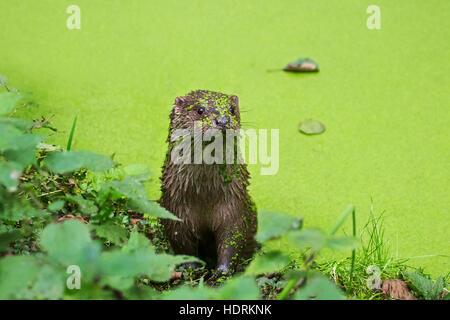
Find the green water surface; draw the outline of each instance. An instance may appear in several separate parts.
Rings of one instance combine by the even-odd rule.
[[[109,154],[116,153],[116,158],[125,164],[147,163],[154,174],[149,186],[150,198],[159,198],[159,177],[166,150],[168,115],[175,97],[196,89],[207,89],[239,95],[243,120],[249,128],[280,129],[280,164],[278,174],[271,176],[260,176],[258,165],[251,166],[252,180],[251,193],[258,207],[305,217],[305,226],[327,227],[350,202],[356,205],[360,225],[366,220],[372,197],[376,212],[385,212],[387,236],[395,253],[402,257],[445,255],[410,259],[410,264],[424,267],[436,275],[449,271],[450,147],[449,70],[450,2],[443,0],[370,0],[287,1],[255,0],[228,1],[60,0],[1,0],[0,5],[0,73],[8,75],[12,86],[33,92],[40,107],[21,113],[22,116],[53,116],[55,126],[64,130],[51,138],[52,142],[65,145],[75,112],[80,111],[73,147]],[[301,57],[310,57],[320,64],[319,74],[299,75],[280,72],[267,73],[267,69],[282,68],[286,63]],[[314,117],[326,125],[326,133],[316,136],[304,136],[297,131],[300,120]],[[367,6],[377,4],[381,10],[381,30],[369,30],[366,26]],[[66,7],[76,3],[81,9],[81,30],[68,30]]]

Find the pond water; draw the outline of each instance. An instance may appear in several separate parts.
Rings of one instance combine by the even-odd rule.
[[[80,111],[73,148],[113,154],[124,164],[146,163],[153,172],[153,179],[148,185],[151,198],[159,198],[159,177],[167,146],[168,115],[175,98],[198,88],[239,95],[244,126],[254,128],[279,129],[280,162],[277,175],[260,175],[260,165],[249,166],[252,176],[251,194],[258,207],[304,217],[306,226],[327,228],[349,203],[356,204],[359,226],[367,219],[372,197],[376,213],[385,212],[386,236],[399,257],[446,255],[411,259],[410,264],[419,266],[436,275],[449,272],[450,146],[449,78],[448,74],[450,23],[450,1],[376,1],[381,10],[381,30],[369,30],[366,26],[368,1],[353,0],[307,1],[136,1],[76,0],[81,12],[81,30],[69,30],[66,26],[68,1],[23,0],[0,2],[0,73],[8,75],[12,86],[33,92],[39,107],[23,112],[22,116],[53,116],[54,125],[64,131],[52,136],[50,141],[65,145],[74,115]],[[320,72],[316,74],[290,74],[282,72],[266,72],[301,57],[308,57],[320,63]],[[307,118],[317,119],[327,127],[322,135],[308,136],[298,133],[298,123]]]

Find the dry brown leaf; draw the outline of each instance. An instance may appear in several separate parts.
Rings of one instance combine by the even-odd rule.
[[[382,292],[386,295],[393,299],[398,300],[417,300],[417,298],[411,293],[406,284],[404,281],[397,279],[390,279],[388,280],[384,280],[382,284]]]
[[[172,273],[171,280],[181,279],[182,277],[182,272],[179,272],[175,271]]]
[[[79,215],[76,216],[69,214],[62,216],[58,218],[57,222],[62,222],[67,220],[76,219],[84,223],[86,223],[86,221],[83,217]]]
[[[132,218],[131,220],[130,218],[130,222],[131,226],[134,226],[138,221],[139,223],[140,219],[136,219]]]

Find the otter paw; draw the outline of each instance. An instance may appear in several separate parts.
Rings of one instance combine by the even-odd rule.
[[[232,272],[228,267],[224,266],[219,266],[214,272],[208,280],[209,283],[220,283],[226,280],[231,277],[232,273]]]

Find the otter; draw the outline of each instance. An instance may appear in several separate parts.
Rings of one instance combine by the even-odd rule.
[[[251,257],[258,245],[254,237],[257,230],[257,213],[255,205],[247,191],[250,176],[245,163],[199,163],[174,163],[171,158],[171,153],[176,143],[173,136],[176,129],[198,129],[203,133],[211,129],[216,130],[224,136],[227,130],[240,130],[240,113],[238,97],[208,90],[198,90],[176,98],[171,114],[168,139],[169,147],[164,164],[162,168],[160,205],[182,220],[180,221],[164,219],[162,223],[174,253],[195,256],[210,263],[215,269],[215,276],[228,276],[235,272],[241,258],[247,259]],[[198,264],[187,264],[195,268],[199,266]]]

